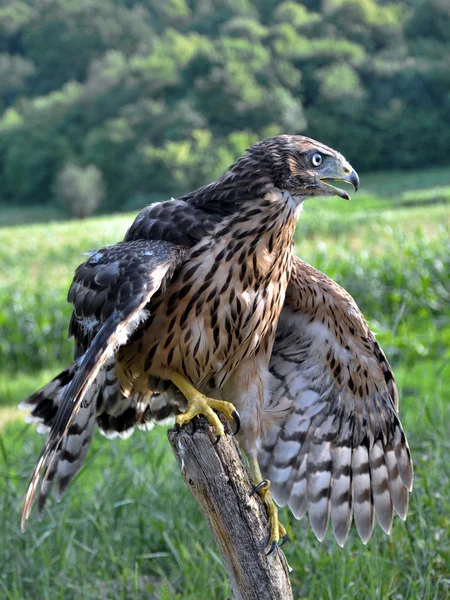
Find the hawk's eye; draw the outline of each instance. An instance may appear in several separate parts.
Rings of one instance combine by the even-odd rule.
[[[319,167],[323,162],[323,158],[322,154],[318,153],[314,153],[312,156],[311,161],[313,166],[315,167]]]

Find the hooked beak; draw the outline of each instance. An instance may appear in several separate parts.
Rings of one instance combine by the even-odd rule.
[[[346,191],[332,185],[327,181],[342,181],[353,185],[355,192],[358,190],[360,182],[357,172],[349,165],[344,168],[345,175],[341,177],[326,177],[320,180],[323,184],[333,189],[332,195],[336,195],[344,199],[349,200],[351,199],[349,195]]]

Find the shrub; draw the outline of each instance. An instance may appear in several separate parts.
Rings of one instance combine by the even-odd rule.
[[[85,218],[93,214],[99,207],[104,196],[105,191],[105,187],[101,171],[94,165],[89,165],[83,168],[73,164],[68,164],[58,174],[55,182],[54,191],[56,196],[59,201],[69,212],[74,218]]]

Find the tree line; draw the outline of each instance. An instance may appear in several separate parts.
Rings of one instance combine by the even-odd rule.
[[[445,163],[450,153],[450,10],[448,0],[285,0],[0,0],[0,202],[18,206],[50,204],[91,194],[90,212],[132,209],[196,188],[222,173],[245,148],[258,139],[283,132],[304,133],[339,149],[361,170],[415,168]]]

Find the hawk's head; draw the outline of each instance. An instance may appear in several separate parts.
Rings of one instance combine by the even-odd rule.
[[[292,196],[325,196],[336,195],[349,201],[350,197],[346,191],[332,185],[331,181],[341,181],[352,184],[356,192],[359,186],[359,179],[357,173],[341,154],[321,143],[303,136],[279,135],[262,141],[254,145],[248,152],[247,157],[251,160],[256,159],[257,164],[264,164],[263,169],[277,188],[288,191]]]
[[[297,204],[307,197],[337,195],[345,199],[351,199],[347,192],[333,185],[331,181],[342,181],[352,184],[356,191],[359,186],[359,179],[356,172],[341,154],[321,143],[303,136],[280,135],[257,142],[219,179],[182,197],[183,200],[217,215],[229,215],[239,210],[243,203],[254,203],[256,198],[262,199],[275,188],[288,192]]]

